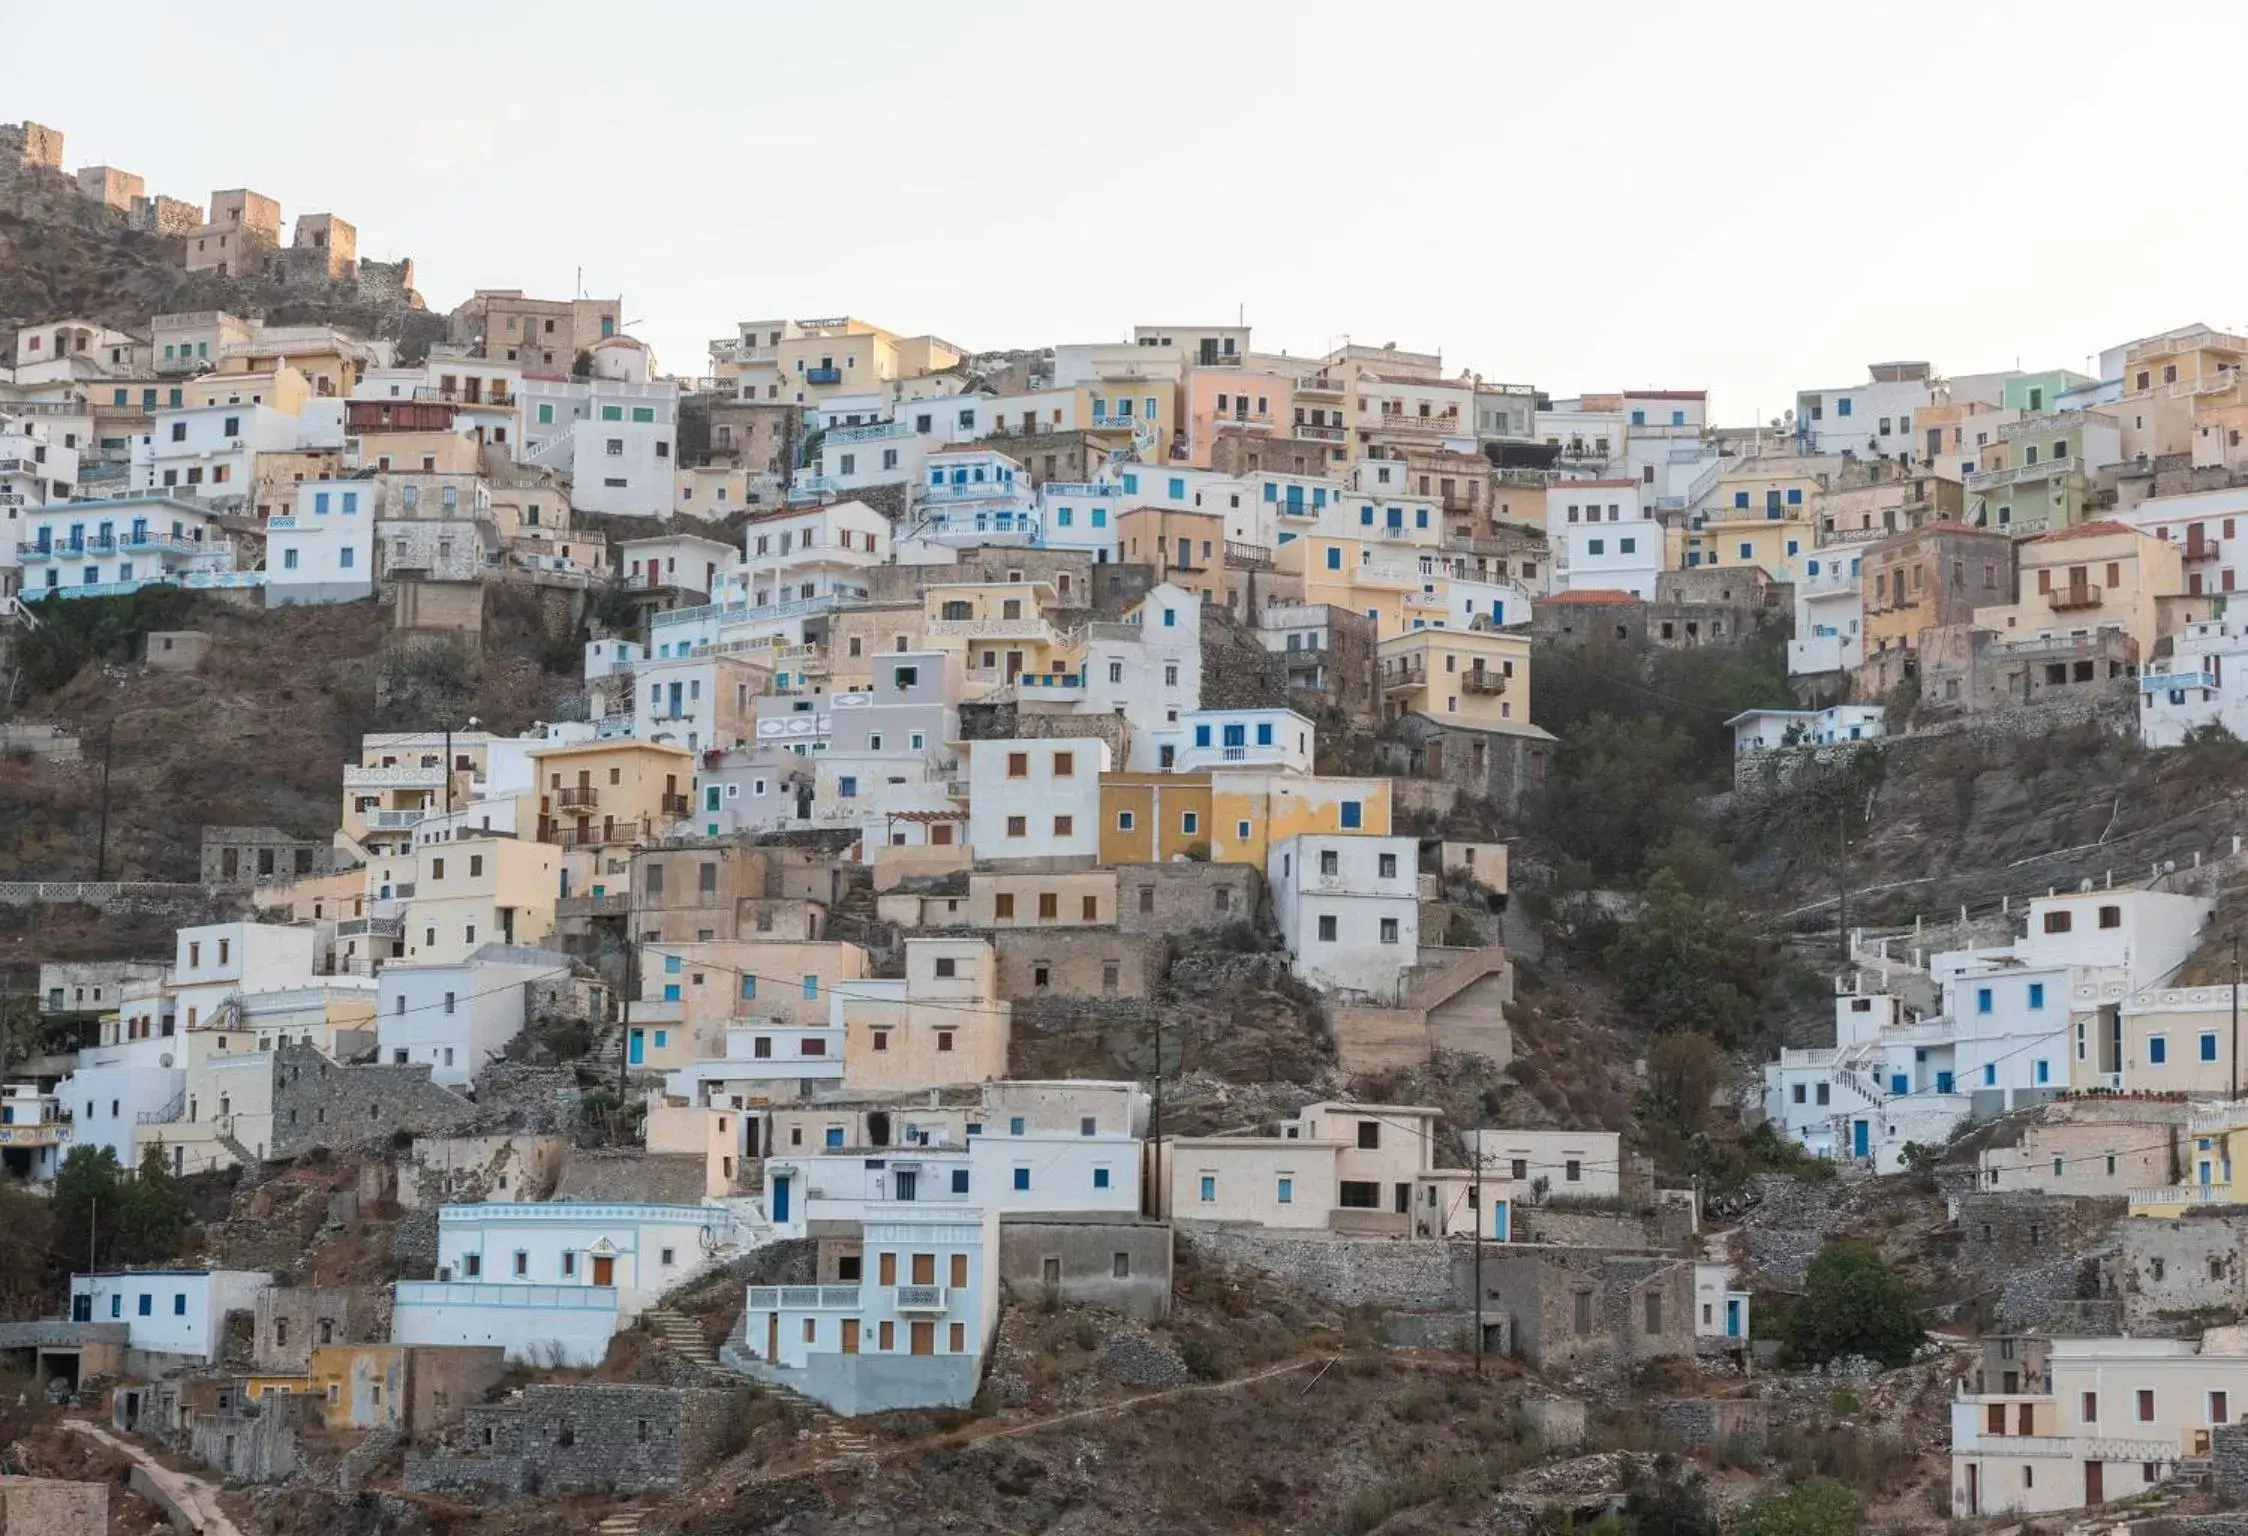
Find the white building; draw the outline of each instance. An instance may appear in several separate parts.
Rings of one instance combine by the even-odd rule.
[[[840,1087],[844,1074],[845,1031],[840,1022],[793,1023],[777,1018],[756,1018],[727,1026],[724,1054],[695,1061],[666,1075],[665,1093],[694,1105],[752,1103],[808,1097]],[[784,1220],[789,1211],[768,1199],[776,1222]],[[843,987],[863,987],[868,983],[850,982]]]
[[[1158,583],[1116,623],[1096,622],[1089,626],[1082,679],[1063,674],[1081,695],[1073,704],[1077,713],[1123,716],[1132,727],[1130,769],[1143,772],[1156,767],[1160,743],[1178,744],[1186,719],[1199,711],[1201,690],[1201,597],[1169,583]],[[1041,686],[1026,674],[1017,684],[1026,691],[1054,683],[1049,676]]]
[[[148,1369],[217,1363],[224,1347],[226,1313],[253,1308],[257,1295],[273,1282],[269,1273],[199,1269],[147,1269],[72,1275],[70,1283],[72,1321],[125,1324],[128,1349],[150,1357]]]
[[[891,521],[861,501],[844,500],[813,507],[786,508],[754,515],[747,523],[738,579],[748,605],[761,606],[843,592],[864,596],[867,568],[888,564],[892,554]]]
[[[1100,775],[1111,770],[1110,750],[1105,740],[1091,737],[980,740],[969,743],[969,843],[979,860],[1009,860],[1069,857],[1097,858],[1099,850]]]
[[[1803,578],[1795,585],[1794,637],[1789,641],[1788,670],[1791,677],[1854,670],[1863,660],[1861,556],[1838,546],[1813,551],[1805,560]]]
[[[397,1281],[393,1286],[391,1343],[410,1345],[447,1345],[503,1348],[508,1363],[545,1368],[588,1368],[601,1364],[619,1324],[618,1293],[614,1287],[585,1284],[537,1285]]]
[[[1039,504],[1026,469],[1007,455],[981,445],[963,444],[937,450],[928,457],[916,508],[897,546],[897,561],[907,564],[951,563],[961,549],[998,545],[1034,546],[1042,542]]]
[[[297,416],[264,404],[242,403],[186,406],[155,412],[152,431],[135,438],[131,451],[130,486],[136,492],[154,492],[211,501],[245,499],[252,493],[257,454],[294,450],[298,445],[299,424]]]
[[[2147,663],[2139,679],[2141,740],[2149,748],[2176,747],[2194,730],[2215,726],[2248,740],[2248,632],[2223,617],[2189,623],[2175,639],[2173,655]]]
[[[451,1205],[439,1208],[437,1280],[491,1286],[582,1286],[614,1290],[616,1322],[628,1323],[669,1290],[762,1237],[724,1204],[672,1205],[624,1202],[501,1202]]]
[[[2248,523],[2248,485],[2148,498],[2132,509],[2115,514],[2116,520],[2175,545],[2182,552],[2187,595],[2214,595],[2248,590],[2248,548],[2241,545],[2239,530]]]
[[[815,1223],[864,1221],[883,1203],[989,1207],[1003,1214],[1136,1213],[1141,1209],[1139,1137],[1118,1130],[1031,1128],[1022,1114],[973,1123],[964,1139],[909,1146],[824,1148],[807,1155],[771,1154],[766,1164],[766,1184],[772,1197],[785,1185],[793,1194],[784,1206],[769,1198],[768,1214],[779,1237],[805,1237]]]
[[[1952,396],[1924,362],[1873,364],[1869,380],[1856,386],[1799,391],[1793,421],[1800,452],[1824,454],[1850,452],[1863,456],[1905,454],[1917,461],[1925,450],[1914,434],[1913,417],[1922,407],[1950,402]]]
[[[40,1189],[48,1185],[70,1148],[74,1131],[60,1094],[43,1091],[33,1082],[12,1082],[0,1086],[0,1171]]]
[[[842,1414],[968,1405],[975,1395],[999,1313],[998,1212],[978,1206],[873,1205],[860,1228],[861,1252],[846,1274],[820,1275],[820,1284],[784,1287],[752,1286],[747,1293],[743,1345],[727,1349],[726,1362],[756,1378],[783,1385]]]
[[[1273,908],[1296,975],[1322,989],[1393,1004],[1398,1000],[1406,973],[1419,963],[1418,843],[1414,838],[1337,834],[1298,834],[1273,843],[1267,869]]]
[[[1736,758],[1767,750],[1831,745],[1877,739],[1885,735],[1885,709],[1880,705],[1844,704],[1821,710],[1758,709],[1743,712],[1725,722],[1734,730]]]
[[[621,541],[616,548],[625,584],[636,589],[675,588],[702,598],[720,591],[720,578],[741,565],[741,555],[733,546],[694,535],[669,534],[655,537]]]
[[[28,414],[12,416],[0,407],[0,598],[15,592],[15,572],[21,563],[18,545],[29,542],[27,509],[69,499],[79,485],[79,452],[62,444],[55,436],[46,418]]]
[[[674,489],[677,389],[671,384],[606,379],[568,381],[531,376],[523,379],[520,397],[522,420],[518,459],[527,465],[571,473],[571,505],[578,511],[661,517],[669,513]]]
[[[1618,1133],[1595,1130],[1485,1129],[1462,1132],[1469,1162],[1511,1182],[1521,1199],[1616,1199],[1622,1195],[1622,1142]]]
[[[1316,743],[1314,725],[1308,718],[1284,708],[1194,710],[1182,712],[1177,725],[1162,739],[1160,749],[1176,746],[1162,764],[1183,773],[1217,769],[1266,769],[1308,774],[1313,771]]]
[[[297,486],[294,511],[267,519],[266,600],[268,608],[293,604],[347,602],[372,597],[374,589],[375,492],[370,481],[306,481]]]
[[[1043,547],[1058,549],[1075,549],[1090,552],[1096,563],[1114,563],[1118,558],[1116,519],[1127,506],[1121,487],[1112,481],[1076,482],[1049,481],[1037,489],[1036,506]]]
[[[500,1058],[506,1045],[520,1033],[529,1016],[531,983],[569,975],[571,960],[558,952],[544,960],[487,958],[491,946],[477,957],[451,964],[389,963],[379,972],[376,1029],[379,1061],[396,1064],[429,1063],[432,1081],[446,1087],[466,1087],[484,1064]],[[524,956],[526,951],[512,950],[510,956]]]
[[[1554,590],[1558,593],[1592,590],[1624,591],[1645,601],[1656,595],[1656,578],[1667,562],[1663,526],[1642,507],[1639,481],[1595,479],[1557,482],[1547,490],[1546,527],[1553,558]]]
[[[1751,1336],[1751,1293],[1736,1284],[1729,1263],[1705,1262],[1695,1265],[1695,1333],[1698,1338],[1720,1338],[1739,1341],[1744,1347]]]
[[[23,539],[14,550],[22,568],[21,593],[27,602],[59,597],[118,595],[151,585],[255,585],[257,578],[234,572],[234,545],[222,537],[211,509],[165,496],[131,496],[110,500],[54,503],[24,510]]]

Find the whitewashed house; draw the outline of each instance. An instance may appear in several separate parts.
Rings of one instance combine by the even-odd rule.
[[[1407,973],[1419,963],[1418,842],[1413,838],[1339,834],[1296,834],[1273,843],[1267,868],[1271,902],[1295,974],[1316,987],[1381,1003],[1397,1002]]]
[[[225,1343],[225,1320],[228,1312],[253,1308],[257,1295],[272,1283],[271,1274],[181,1267],[74,1274],[70,1279],[71,1317],[73,1322],[122,1323],[127,1329],[127,1349],[144,1358],[134,1368],[154,1373],[167,1369],[214,1364],[220,1359]]]
[[[374,594],[375,489],[370,482],[320,480],[298,484],[293,512],[271,516],[266,522],[267,542],[265,593],[267,607],[358,601]]]

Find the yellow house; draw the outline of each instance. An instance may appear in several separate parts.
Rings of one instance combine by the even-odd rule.
[[[651,840],[690,814],[695,767],[695,754],[677,746],[626,739],[613,739],[533,749],[529,752],[539,793],[538,838],[571,849],[603,849]]]
[[[1210,856],[1215,862],[1245,863],[1264,871],[1272,844],[1305,833],[1352,833],[1381,836],[1390,835],[1392,814],[1391,781],[1386,778],[1321,777],[1273,770],[1215,771],[1211,776]]]
[[[480,468],[481,447],[474,437],[457,431],[419,430],[391,432],[369,432],[360,437],[356,467],[392,472],[474,475]]]
[[[402,914],[405,958],[421,964],[451,964],[467,960],[478,948],[491,943],[537,945],[552,935],[564,856],[551,841],[528,842],[509,836],[477,836],[463,828],[451,840],[421,843],[415,850],[414,893]]]
[[[358,763],[344,765],[341,831],[356,844],[366,844],[370,838],[409,847],[412,830],[426,814],[443,810],[449,797],[455,807],[467,801],[471,783],[483,774],[490,735],[481,731],[375,733],[363,737]],[[449,772],[444,762],[448,744],[454,757]]]
[[[845,1078],[854,1092],[929,1088],[1004,1078],[1011,1036],[1011,1004],[997,996],[997,957],[989,941],[977,938],[932,937],[905,939],[905,979],[862,983],[842,989],[839,1006],[844,1027]]]
[[[818,1028],[829,1024],[834,995],[868,976],[867,953],[858,945],[840,941],[765,942],[753,940],[715,940],[703,942],[648,944],[640,948],[640,996],[627,1009],[627,1056],[632,1065],[650,1070],[671,1070],[725,1054],[727,1026],[751,1019],[768,1019],[785,1026]]]
[[[1385,719],[1415,713],[1466,729],[1505,730],[1530,720],[1530,642],[1527,636],[1488,629],[1423,629],[1379,642],[1378,667]]]
[[[1100,862],[1103,867],[1129,863],[1159,863],[1186,856],[1189,847],[1207,842],[1212,810],[1212,790],[1210,773],[1111,772],[1100,775],[1101,826],[1100,833]]]
[[[2119,522],[2104,520],[2081,524],[2018,544],[2019,595],[2015,603],[1976,610],[1973,622],[2012,641],[2121,629],[2132,637],[2140,660],[2152,659],[2160,632],[2158,599],[2186,592],[2181,547]]]
[[[972,696],[1009,682],[1024,674],[1069,675],[1082,669],[1084,633],[1081,628],[1060,628],[1044,615],[1057,604],[1056,589],[1045,580],[1016,582],[932,583],[924,587],[921,626],[926,647],[961,657],[965,685]]]
[[[2121,397],[2108,409],[2121,427],[2121,452],[2124,462],[2192,452],[2195,444],[2196,401],[2202,395],[2223,395],[2233,389],[2248,358],[2248,339],[2199,325],[2132,343],[2125,351]]]
[[[2211,1102],[2195,1108],[2175,1145],[2175,1163],[2180,1183],[2131,1191],[2128,1213],[2135,1217],[2175,1218],[2190,1214],[2196,1207],[2239,1204],[2248,1190],[2235,1181],[2236,1160],[2248,1158],[2248,1107],[2235,1102]],[[2215,1091],[2221,1095],[2228,1085],[2219,1082]],[[2242,1168],[2244,1182],[2248,1182],[2248,1166]],[[2190,1034],[2184,1044],[2191,1047]]]
[[[356,348],[345,347],[337,333],[325,327],[286,327],[271,331],[260,329],[250,342],[231,347],[219,366],[219,376],[293,369],[305,379],[311,392],[321,397],[347,398],[361,379],[362,360]]]
[[[313,390],[305,374],[294,367],[285,365],[261,372],[240,371],[206,374],[182,384],[182,404],[188,407],[260,404],[289,415],[300,415]]]
[[[1715,513],[1699,528],[1670,530],[1668,537],[1676,569],[1760,566],[1777,581],[1799,582],[1803,557],[1817,550],[1819,535],[1809,507],[1800,507],[1776,520],[1763,513],[1745,514],[1723,510]]]
[[[1273,555],[1276,573],[1301,578],[1304,605],[1327,604],[1366,616],[1377,625],[1377,638],[1385,639],[1445,621],[1449,610],[1449,578],[1433,554],[1407,555],[1387,541],[1330,536],[1319,532],[1280,545]]]

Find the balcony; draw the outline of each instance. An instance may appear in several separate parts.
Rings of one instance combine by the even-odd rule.
[[[344,789],[414,788],[442,789],[446,782],[446,774],[440,765],[401,764],[344,766]]]
[[[1499,696],[1507,693],[1510,680],[1502,673],[1482,668],[1472,667],[1460,677],[1463,691],[1471,695]]]
[[[839,385],[842,381],[842,371],[834,367],[810,367],[803,372],[807,384],[818,387]]]
[[[553,797],[555,805],[562,808],[596,808],[598,804],[598,788],[591,786],[579,786],[555,791]]]
[[[2065,587],[2053,589],[2045,594],[2049,606],[2053,611],[2060,612],[2096,608],[2101,605],[2103,598],[2103,588],[2091,585],[2072,584]]]
[[[2213,673],[2203,670],[2180,672],[2143,672],[2139,680],[2142,694],[2160,693],[2169,691],[2200,690],[2216,691],[2220,686],[2217,678]]]
[[[664,815],[675,817],[685,817],[691,814],[691,797],[682,793],[665,793],[661,798],[661,810]]]
[[[1400,412],[1384,412],[1371,423],[1374,430],[1396,432],[1424,433],[1434,435],[1463,435],[1460,420],[1456,415],[1423,415]]]
[[[1224,545],[1225,564],[1230,569],[1255,570],[1270,570],[1275,566],[1272,551],[1264,546],[1228,541]]]
[[[1427,578],[1427,574],[1415,568],[1377,562],[1368,562],[1351,569],[1353,584],[1361,586],[1394,586],[1418,589]]]
[[[1401,693],[1422,691],[1428,687],[1429,675],[1424,661],[1416,657],[1408,662],[1383,665],[1381,673],[1381,684],[1384,693]]]
[[[2077,458],[2069,456],[2005,469],[1977,472],[1966,477],[1966,489],[1972,493],[1981,493],[2018,485],[2026,485],[2078,473],[2083,467]]]
[[[1298,423],[1293,427],[1293,435],[1298,438],[1333,443],[1343,443],[1348,441],[1348,431],[1344,427]]]
[[[2229,1205],[2235,1201],[2231,1185],[2181,1184],[2128,1192],[2128,1202],[2134,1206],[2204,1206]]]
[[[958,637],[973,639],[1023,640],[1046,644],[1065,644],[1067,639],[1042,617],[1034,615],[1015,617],[956,619],[941,619],[925,624],[925,633],[929,638]]]
[[[894,1303],[896,1310],[902,1313],[919,1312],[941,1313],[947,1309],[947,1288],[939,1285],[900,1285],[894,1288]]]
[[[899,438],[914,435],[907,423],[888,422],[829,428],[821,439],[822,446],[838,444],[850,444]]]
[[[1269,432],[1274,429],[1274,417],[1268,413],[1238,414],[1215,416],[1211,419],[1211,430],[1219,432],[1231,430]]]
[[[71,1140],[71,1128],[67,1123],[51,1122],[0,1125],[0,1148],[17,1147],[56,1146],[66,1144]]]
[[[629,915],[631,898],[627,894],[611,893],[599,895],[562,897],[557,901],[556,912],[559,918],[585,918]]]
[[[2198,541],[2190,540],[2183,547],[2182,558],[2188,564],[2215,560],[2220,558],[2221,542],[2217,540],[2203,539]]]
[[[855,1313],[860,1310],[860,1290],[859,1286],[816,1285],[810,1286],[750,1287],[747,1306],[752,1310],[775,1311],[787,1310],[794,1311],[821,1310]]]
[[[1153,418],[1143,418],[1119,415],[1096,415],[1091,418],[1089,430],[1100,431],[1135,432],[1144,423],[1151,422]]]
[[[378,810],[365,814],[366,825],[372,830],[406,830],[418,825],[429,813],[425,808]]]
[[[403,937],[403,919],[398,917],[369,916],[342,920],[336,924],[336,937],[343,938],[367,937],[397,940]]]
[[[987,479],[929,485],[923,488],[923,499],[929,501],[965,501],[1014,499],[1026,493],[1013,479],[997,480]]]

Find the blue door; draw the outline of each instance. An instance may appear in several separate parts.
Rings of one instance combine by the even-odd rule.
[[[1508,1201],[1496,1201],[1493,1206],[1492,1240],[1504,1242],[1509,1240],[1510,1213]]]
[[[639,1029],[633,1029],[628,1032],[628,1059],[631,1064],[638,1065],[644,1061],[644,1032]]]
[[[1868,1157],[1870,1149],[1870,1129],[1868,1121],[1861,1119],[1853,1122],[1853,1155],[1860,1158]]]
[[[1937,1094],[1948,1095],[1953,1092],[1954,1076],[1952,1072],[1946,1071],[1939,1071],[1935,1076]]]
[[[1906,1095],[1909,1091],[1909,1080],[1906,1074],[1896,1073],[1891,1076],[1891,1093],[1900,1096]]]
[[[790,1178],[785,1175],[776,1175],[772,1182],[772,1220],[776,1223],[785,1223],[789,1220],[790,1208]]]
[[[1726,1336],[1736,1338],[1741,1334],[1740,1318],[1740,1301],[1729,1299],[1726,1303]]]

